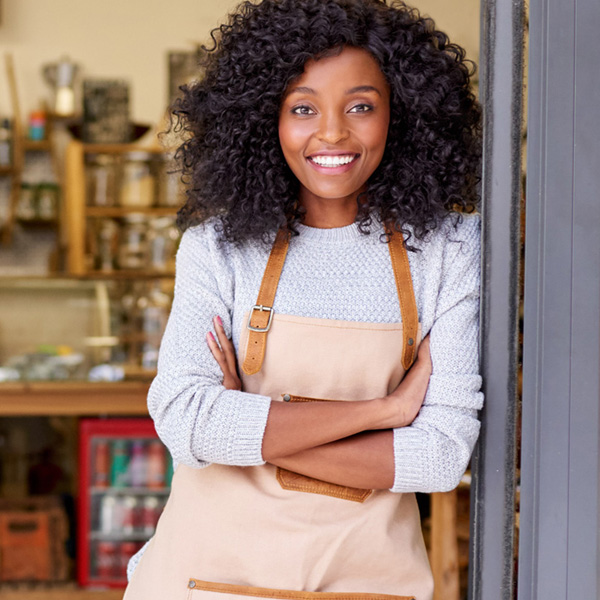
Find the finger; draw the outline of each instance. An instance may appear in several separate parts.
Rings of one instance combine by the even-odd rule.
[[[210,350],[213,356],[217,362],[224,376],[229,373],[229,369],[223,352],[219,346],[212,333],[213,332],[208,332],[206,336],[206,340]]]
[[[223,350],[230,372],[235,373],[237,372],[236,365],[236,359],[235,350],[232,342],[226,335],[222,321],[220,317],[216,316],[214,319],[215,329],[222,350]]]

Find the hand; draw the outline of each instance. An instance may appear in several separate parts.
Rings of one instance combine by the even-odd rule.
[[[430,376],[432,372],[432,363],[430,354],[429,335],[422,340],[419,348],[417,358],[397,388],[383,399],[385,419],[382,428],[392,428],[408,426],[414,421],[425,399]]]
[[[226,389],[233,390],[242,390],[242,385],[237,370],[235,350],[232,341],[227,337],[220,317],[217,316],[212,319],[218,340],[218,344],[212,332],[207,333],[206,339],[210,350],[219,365],[223,374],[223,385]]]

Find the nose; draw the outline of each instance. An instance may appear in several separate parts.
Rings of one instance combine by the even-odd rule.
[[[344,116],[334,112],[330,112],[328,113],[322,114],[319,124],[319,128],[317,134],[318,139],[322,142],[333,145],[345,140],[348,136],[348,128]]]

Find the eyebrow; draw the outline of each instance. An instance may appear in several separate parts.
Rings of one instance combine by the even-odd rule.
[[[381,92],[375,87],[370,85],[362,85],[351,88],[345,91],[345,95],[350,95],[355,93],[364,92],[374,92],[381,96]],[[300,93],[314,95],[319,95],[313,88],[303,86],[299,86],[290,90],[289,94],[296,93]]]

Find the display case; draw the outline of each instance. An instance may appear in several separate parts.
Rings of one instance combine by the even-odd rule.
[[[62,278],[0,278],[0,384],[19,382],[115,382],[127,380],[149,381],[155,374],[159,348],[170,310],[173,292],[173,278],[147,279],[82,280]]]
[[[151,419],[85,419],[80,422],[79,493],[77,570],[79,584],[84,587],[125,587],[127,562],[152,535],[169,493],[172,474],[172,463],[169,453],[157,437]]]

